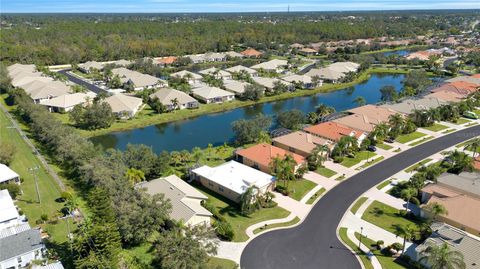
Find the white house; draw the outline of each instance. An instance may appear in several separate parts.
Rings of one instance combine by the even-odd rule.
[[[112,69],[112,73],[119,76],[122,83],[129,84],[133,85],[135,91],[154,88],[160,86],[166,85],[166,82],[156,77],[138,72],[137,71],[133,71],[123,67]]]
[[[190,109],[199,107],[199,102],[195,99],[184,92],[169,88],[162,88],[157,91],[149,96],[151,99],[156,98],[165,106],[166,106],[168,110],[181,109]],[[178,101],[175,107],[174,105],[174,100]]]
[[[192,90],[193,94],[194,97],[208,104],[211,103],[221,103],[234,100],[235,98],[233,93],[223,90],[219,88],[215,87],[203,86],[205,87],[196,88]]]
[[[189,84],[194,85],[202,81],[202,76],[198,74],[185,70],[183,70],[178,72],[170,74],[170,77],[182,78],[186,79],[189,83]]]
[[[0,238],[0,269],[14,269],[27,267],[32,264],[32,261],[42,259],[44,258],[45,247],[41,238],[40,230],[36,229],[30,229],[14,234],[13,234]]]
[[[289,75],[282,77],[283,80],[288,82],[291,83],[297,83],[301,84],[303,88],[308,89],[313,89],[311,88],[322,86],[322,80],[319,80],[315,86],[312,80],[312,77],[305,75],[291,74],[293,75]]]
[[[151,195],[160,194],[164,194],[165,198],[169,200],[172,205],[172,209],[170,213],[170,216],[177,221],[181,221],[185,224],[194,226],[195,225],[210,225],[210,218],[212,214],[200,204],[209,198],[175,175],[171,175],[164,178],[159,178],[146,182],[142,182],[136,185],[136,188],[140,188],[145,189],[146,192]]]
[[[104,64],[99,62],[93,61],[89,61],[78,65],[79,70],[85,73],[89,73],[93,70],[101,71],[103,69],[104,65]]]
[[[245,87],[251,85],[250,83],[241,81],[233,80],[225,80],[223,81],[224,85],[224,88],[228,91],[232,92],[236,95],[240,95],[241,94],[245,91]]]
[[[122,118],[132,118],[141,108],[143,102],[141,98],[134,97],[121,94],[117,94],[109,97],[104,100],[109,104],[112,109],[112,111],[117,117]]]
[[[13,183],[20,184],[20,178],[18,174],[7,166],[8,165],[2,164],[0,162],[0,184],[5,183]]]
[[[265,193],[273,188],[275,178],[270,175],[232,160],[213,168],[205,165],[196,169],[192,170],[192,176],[194,180],[198,180],[203,186],[233,201],[238,202],[240,201],[240,197],[248,188],[253,186],[257,187],[260,193]]]
[[[213,76],[218,79],[231,79],[232,77],[232,76],[229,72],[213,67],[203,70],[199,71],[200,74],[205,75],[209,75]]]
[[[0,231],[1,231],[10,227],[13,227],[18,225],[22,223],[20,216],[18,212],[8,191],[6,190],[0,190]]]
[[[240,65],[236,65],[236,66],[231,67],[224,70],[230,73],[237,73],[244,72],[248,73],[251,77],[255,77],[259,75],[258,74],[256,70]]]
[[[85,93],[79,93],[67,94],[59,96],[53,98],[40,101],[40,105],[46,106],[50,112],[60,112],[62,113],[70,111],[74,108],[74,106],[83,104],[92,101],[96,94],[92,92]]]
[[[263,70],[271,72],[275,72],[279,73],[283,71],[288,65],[288,60],[274,59],[266,62],[265,62],[252,66],[251,65],[251,69],[259,70]]]

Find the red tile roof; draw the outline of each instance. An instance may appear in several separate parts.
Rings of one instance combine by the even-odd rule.
[[[283,157],[287,155],[291,155],[293,157],[297,164],[301,164],[305,162],[305,158],[303,156],[290,152],[278,147],[266,143],[262,143],[250,147],[246,149],[244,149],[237,151],[237,154],[257,163],[260,165],[269,166],[271,161],[274,157]]]
[[[464,95],[465,97],[470,94],[477,91],[479,87],[479,86],[473,83],[468,82],[464,81],[455,81],[441,86],[432,90],[432,92],[448,91],[453,92]]]
[[[252,48],[249,48],[239,53],[245,56],[252,57],[258,57],[262,55],[262,53]]]
[[[173,56],[168,56],[170,57],[165,57],[158,60],[159,63],[166,64],[170,64],[174,63],[177,59],[177,57]]]
[[[339,141],[341,137],[350,135],[353,133],[357,140],[363,133],[362,131],[353,129],[338,123],[332,122],[325,122],[316,125],[310,126],[304,129],[306,131],[315,135],[329,139],[335,141]]]

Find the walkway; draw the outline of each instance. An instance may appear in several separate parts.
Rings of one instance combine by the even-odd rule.
[[[88,82],[84,79],[82,79],[70,73],[71,70],[69,69],[66,69],[58,71],[58,73],[65,75],[70,81],[74,83],[85,87],[89,90],[97,94],[102,93],[107,93],[107,91],[95,85]]]

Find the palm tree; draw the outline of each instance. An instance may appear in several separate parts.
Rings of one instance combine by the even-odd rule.
[[[205,156],[204,151],[198,147],[194,147],[192,150],[192,157],[196,164],[199,164],[204,160]]]
[[[316,107],[316,112],[320,118],[321,118],[335,112],[335,108],[328,106],[324,104],[320,104],[320,105]]]
[[[419,254],[422,256],[419,260],[420,263],[429,265],[431,269],[465,269],[466,265],[464,261],[464,258],[462,253],[458,251],[451,251],[446,242],[441,245],[430,245]]]
[[[430,203],[423,207],[423,210],[427,212],[428,214],[429,219],[432,221],[436,220],[436,218],[440,215],[448,215],[448,212],[444,206],[436,202],[432,202],[434,203]]]
[[[145,180],[145,176],[143,171],[133,168],[129,168],[126,173],[126,176],[129,182],[133,185],[134,185],[142,181],[143,180]]]
[[[395,137],[402,133],[402,130],[405,124],[405,120],[403,116],[401,114],[397,113],[396,114],[389,116],[388,124],[389,124],[391,128],[390,133],[393,137]]]
[[[468,141],[464,148],[464,150],[471,150],[473,153],[473,157],[474,157],[480,152],[476,151],[480,148],[480,138],[475,138],[469,141]]]
[[[240,197],[240,205],[241,213],[244,215],[249,215],[256,211],[256,210],[260,209],[260,204],[258,195],[259,191],[258,187],[254,186],[250,186]]]
[[[415,238],[417,232],[414,226],[410,225],[408,225],[403,227],[401,226],[396,226],[396,230],[395,234],[398,236],[404,237],[403,238],[403,242],[402,253],[405,253],[405,249],[406,241],[409,240],[409,241]]]
[[[417,189],[413,188],[405,188],[407,189],[403,189],[400,194],[401,198],[406,200],[407,201],[406,208],[407,212],[409,210],[409,206],[412,198],[416,197],[418,194],[418,193]]]
[[[354,99],[354,103],[355,103],[359,106],[364,106],[366,103],[366,99],[362,96],[358,96]]]
[[[179,103],[178,98],[175,98],[171,100],[171,102],[173,110],[179,109]]]

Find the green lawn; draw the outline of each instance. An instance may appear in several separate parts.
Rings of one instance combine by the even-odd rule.
[[[290,213],[290,212],[280,207],[270,208],[263,208],[254,213],[249,216],[245,216],[241,215],[238,206],[235,202],[229,200],[201,186],[196,185],[194,186],[208,197],[209,203],[216,207],[220,214],[231,224],[235,234],[233,241],[238,242],[243,242],[249,239],[245,232],[248,227],[254,224],[268,220],[286,218]]]
[[[422,166],[431,161],[433,160],[429,158],[428,158],[426,159],[425,159],[416,164],[409,167],[410,168],[405,169],[405,172],[409,172],[408,173],[412,172],[418,168]]]
[[[233,261],[226,259],[219,258],[215,257],[210,257],[208,262],[206,265],[207,267],[205,268],[224,269],[234,269],[238,268],[238,265]]]
[[[375,146],[377,147],[385,150],[389,150],[393,148],[393,147],[384,143],[380,143]]]
[[[336,178],[334,179],[337,181],[341,181],[345,179],[345,175],[342,175]]]
[[[458,121],[453,124],[461,125],[465,124],[470,122],[471,121],[465,118],[461,118],[457,120]]]
[[[361,152],[357,152],[353,158],[349,157],[345,157],[341,164],[342,165],[346,167],[351,167],[357,164],[363,160],[367,160],[367,158],[369,159],[377,155],[375,153],[368,151],[359,151]]]
[[[296,217],[292,220],[287,222],[284,222],[272,224],[258,228],[253,231],[254,234],[275,228],[282,227],[288,227],[293,225],[299,222],[300,220],[300,218]]]
[[[365,269],[372,269],[374,268],[371,262],[368,258],[366,254],[361,251],[356,244],[355,244],[348,238],[347,233],[347,228],[343,227],[339,229],[339,233],[340,239],[354,251],[358,256],[361,260],[363,264]]]
[[[397,142],[405,144],[411,141],[422,137],[426,135],[426,134],[416,131],[409,134],[401,135],[396,139]]]
[[[399,260],[400,259],[391,257],[392,256],[385,255],[379,250],[376,247],[376,242],[370,239],[364,235],[362,235],[362,244],[368,247],[376,257],[381,265],[383,269],[404,269],[409,268],[414,268],[409,266],[404,266],[402,262],[401,264]],[[355,233],[355,237],[359,240],[360,240],[360,234],[356,232]]]
[[[388,185],[393,181],[391,180],[387,180],[383,182],[376,186],[377,189],[380,190],[387,186]]]
[[[322,188],[319,190],[307,200],[306,204],[312,204],[327,190],[324,188]]]
[[[381,161],[386,157],[383,156],[381,156],[371,161],[367,162],[364,164],[359,167],[361,168],[365,168],[377,163]]]
[[[305,195],[306,194],[316,186],[317,186],[317,184],[311,181],[304,179],[300,179],[302,180],[297,180],[288,182],[288,188],[290,192],[289,196],[294,199],[298,201],[300,201]]]
[[[423,143],[434,138],[433,136],[427,136],[429,137],[424,137],[421,139],[417,141],[407,145],[411,146],[415,146],[419,144]]]
[[[392,233],[395,233],[398,226],[403,227],[407,225],[412,225],[412,227],[418,227],[419,222],[413,221],[406,218],[400,215],[399,210],[382,203],[378,201],[374,201],[367,209],[363,215],[362,214],[362,219],[382,228]]]
[[[474,114],[475,112],[480,118],[480,110],[478,109],[473,110]]]
[[[456,130],[457,129],[450,129],[443,131],[442,134],[447,134]]]
[[[354,215],[358,210],[368,199],[367,197],[366,197],[360,197],[354,204],[351,208],[350,210]]]
[[[443,125],[436,123],[434,125],[426,127],[422,127],[425,129],[436,132],[441,131],[448,128],[448,126]]]
[[[319,168],[315,171],[315,172],[325,177],[329,178],[337,174],[338,173],[334,171],[325,167],[321,167]]]

